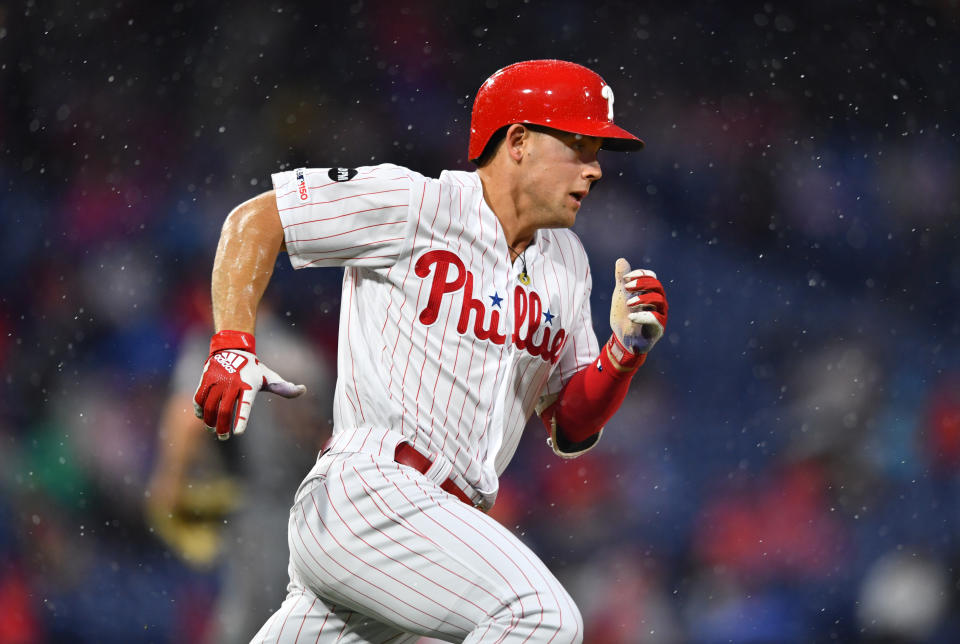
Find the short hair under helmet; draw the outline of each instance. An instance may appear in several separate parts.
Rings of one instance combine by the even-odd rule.
[[[493,134],[502,127],[515,123],[533,124],[573,133],[604,138],[601,148],[621,151],[641,149],[644,145],[643,141],[613,123],[614,94],[611,88],[598,74],[581,65],[565,61],[548,59],[517,62],[501,69],[489,77],[478,90],[472,109],[468,157],[472,161],[480,157]]]

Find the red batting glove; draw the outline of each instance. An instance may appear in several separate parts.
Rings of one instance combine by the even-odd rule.
[[[230,330],[217,333],[211,338],[210,351],[194,399],[194,406],[197,417],[203,419],[208,428],[215,429],[218,439],[226,440],[233,434],[242,434],[245,430],[250,411],[256,394],[262,389],[286,398],[294,398],[304,393],[307,388],[287,381],[258,360],[255,354],[255,341],[252,334]]]

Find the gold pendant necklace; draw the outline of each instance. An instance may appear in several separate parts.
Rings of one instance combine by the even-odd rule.
[[[526,246],[522,253],[518,251],[508,244],[508,248],[521,260],[522,269],[521,273],[517,277],[519,282],[528,287],[532,281],[528,273],[525,258]]]

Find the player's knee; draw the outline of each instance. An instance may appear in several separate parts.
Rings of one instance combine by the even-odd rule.
[[[557,606],[554,614],[554,619],[553,623],[555,628],[556,636],[552,641],[555,642],[569,642],[572,644],[582,644],[584,636],[584,626],[582,617],[575,604],[571,600],[561,611]]]
[[[498,618],[505,625],[504,632],[506,636],[503,641],[512,641],[539,642],[552,642],[556,644],[582,644],[584,631],[582,616],[570,597],[564,592],[560,592],[558,596],[550,595],[541,592],[504,607]]]
[[[527,617],[528,622],[537,621],[531,641],[560,643],[579,644],[583,642],[584,627],[580,612],[573,603],[569,602],[563,605],[545,605],[542,612],[538,615],[534,614]]]

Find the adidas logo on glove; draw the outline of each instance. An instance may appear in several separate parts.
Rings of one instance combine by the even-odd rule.
[[[229,351],[221,351],[212,357],[229,373],[235,373],[243,367],[247,363],[247,358],[242,355]]]

